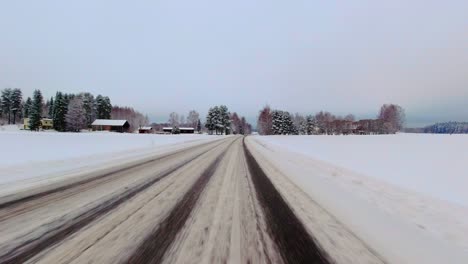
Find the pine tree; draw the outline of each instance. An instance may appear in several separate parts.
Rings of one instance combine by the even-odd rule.
[[[28,97],[24,104],[23,109],[23,117],[25,118],[29,118],[30,110],[32,105],[32,101],[30,97]]]
[[[230,128],[231,124],[230,119],[230,114],[227,107],[228,106],[222,105],[218,107],[219,111],[219,122],[221,129],[221,133],[228,134],[230,134]]]
[[[197,126],[197,132],[200,133],[201,131],[201,125],[202,127],[200,119],[198,119]]]
[[[20,89],[16,88],[17,89],[13,89],[11,95],[11,111],[13,114],[13,124],[16,124],[16,119],[17,113],[21,111],[22,93]]]
[[[112,106],[109,97],[100,95],[99,95],[96,98],[96,110],[97,118],[100,119],[110,119],[111,117]]]
[[[205,126],[208,130],[209,134],[212,134],[216,127],[215,124],[215,110],[214,108],[210,108],[207,115],[206,119]]]
[[[83,107],[85,111],[86,123],[87,127],[90,127],[92,123],[96,118],[96,103],[92,94],[88,93],[82,93],[81,96],[83,100]]]
[[[1,105],[2,109],[1,110],[4,114],[8,116],[8,124],[12,123],[11,122],[11,118],[12,100],[12,95],[13,91],[11,88],[7,88],[1,91]]]
[[[310,135],[316,134],[317,128],[317,126],[315,118],[313,116],[309,115],[308,117],[307,115],[307,125],[306,123],[307,134]]]
[[[53,119],[54,107],[54,99],[55,98],[51,97],[49,103],[48,113],[48,117]]]
[[[31,131],[36,131],[40,128],[41,124],[42,112],[43,102],[43,98],[41,93],[40,90],[35,90],[33,94],[32,104],[31,107],[30,112],[29,127]]]
[[[68,131],[77,132],[78,132],[85,127],[86,127],[86,120],[85,111],[83,107],[83,100],[79,97],[75,97],[69,102],[67,113],[65,119],[66,117],[66,127]]]
[[[298,133],[298,131],[295,125],[289,112],[285,111],[284,113],[283,111],[283,123],[284,127],[283,129],[286,135],[297,135]]]
[[[53,121],[54,129],[62,132],[66,130],[66,117],[65,119],[68,109],[68,104],[67,100],[64,95],[60,92],[57,92],[55,98],[54,106],[53,111]]]

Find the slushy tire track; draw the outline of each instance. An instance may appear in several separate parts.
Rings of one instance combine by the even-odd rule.
[[[125,167],[118,171],[114,171],[110,172],[94,177],[80,181],[72,183],[68,185],[63,186],[42,192],[38,193],[0,204],[0,211],[14,206],[18,206],[24,203],[44,197],[50,195],[68,190],[76,187],[82,185],[91,183],[100,180],[104,178],[108,178],[112,176],[117,172],[123,172],[138,168],[148,164],[166,159],[177,155],[183,152],[189,151],[195,149],[200,146],[194,146],[189,148],[178,150],[168,154],[159,156],[152,159]],[[215,147],[221,144],[218,141],[207,143],[208,144],[216,144]],[[1,217],[0,221],[3,220]]]
[[[169,214],[159,225],[141,244],[128,260],[126,263],[161,263],[165,253],[171,245],[179,232],[185,224],[199,198],[219,164],[230,147],[235,141],[233,141],[221,155],[217,157],[201,175],[185,194],[181,200],[177,203]]]
[[[266,219],[267,228],[269,233],[279,250],[284,263],[330,263],[325,253],[319,248],[302,223],[297,217],[259,165],[246,146],[244,141],[243,145],[248,167],[256,192],[257,198],[261,206]]]
[[[160,174],[152,180],[145,182],[127,190],[122,194],[116,197],[112,197],[73,219],[65,222],[60,227],[45,234],[42,237],[29,240],[8,252],[0,257],[0,263],[22,263],[39,253],[45,249],[58,243],[67,237],[78,231],[101,216],[109,212],[118,206],[159,181],[165,177],[182,168],[203,154],[208,152],[222,144],[222,142],[204,152],[191,158],[172,168]]]

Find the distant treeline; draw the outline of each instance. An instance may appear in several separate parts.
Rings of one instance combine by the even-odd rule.
[[[447,134],[467,134],[468,132],[468,122],[445,122],[443,123],[438,123],[423,128],[423,132],[426,133]]]
[[[29,118],[29,128],[34,131],[39,129],[43,118],[49,118],[53,120],[53,126],[56,131],[78,131],[89,128],[95,119],[124,119],[129,122],[133,130],[148,123],[147,117],[132,108],[128,107],[112,106],[110,98],[106,96],[100,95],[95,96],[91,93],[85,92],[77,94],[58,92],[49,99],[45,100],[40,90],[35,90],[32,97],[28,97],[24,101],[22,90],[17,88],[13,89],[8,88],[1,90],[0,105],[0,119],[9,124],[15,124],[18,119]]]
[[[344,117],[336,116],[328,112],[321,111],[317,114],[304,116],[297,113],[293,115],[286,111],[278,110],[273,110],[267,105],[260,111],[257,123],[257,128],[260,135],[315,135],[324,134],[328,135],[357,134],[388,134],[395,133],[403,129],[405,118],[405,113],[403,108],[394,104],[386,104],[381,107],[376,119],[366,119],[356,121],[354,115],[350,114]]]

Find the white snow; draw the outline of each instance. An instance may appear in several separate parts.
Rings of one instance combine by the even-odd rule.
[[[328,162],[383,181],[445,200],[463,205],[468,206],[468,135],[407,134],[399,134],[395,135],[357,136],[294,136],[286,137],[282,136],[258,137],[262,142],[281,147],[291,151],[303,154],[315,159]]]
[[[97,119],[91,124],[94,126],[122,126],[128,121],[126,120],[121,120],[103,119]]]
[[[208,141],[220,138],[215,136],[201,135],[197,134],[181,135],[130,134],[124,134],[108,132],[70,133],[46,132],[16,131],[9,128],[7,132],[0,130],[0,187],[3,193],[6,184],[32,178],[70,174],[105,164],[111,164],[117,160],[122,162],[143,157],[175,146],[182,147],[188,144]]]
[[[312,197],[316,201],[371,247],[389,263],[468,263],[468,193],[468,135],[396,134],[398,135],[370,136],[257,136],[248,139],[266,156],[286,175]]]

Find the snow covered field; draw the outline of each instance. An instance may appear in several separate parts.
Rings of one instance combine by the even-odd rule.
[[[468,263],[468,135],[398,134],[378,136],[256,136],[249,139],[262,155],[266,157],[285,175],[340,221],[390,263]]]
[[[123,161],[140,158],[153,153],[177,146],[182,147],[189,143],[203,142],[213,140],[219,137],[195,134],[191,135],[165,135],[143,134],[124,134],[104,132],[74,133],[16,131],[11,129],[0,130],[0,144],[2,148],[0,155],[0,185],[41,176],[50,176],[54,174],[68,174],[78,172],[118,160]]]
[[[440,199],[460,204],[468,207],[468,135],[413,134],[399,134],[395,135],[357,136],[302,136],[286,137],[282,136],[258,137],[261,142],[273,145],[348,169],[352,170],[361,174]]]

